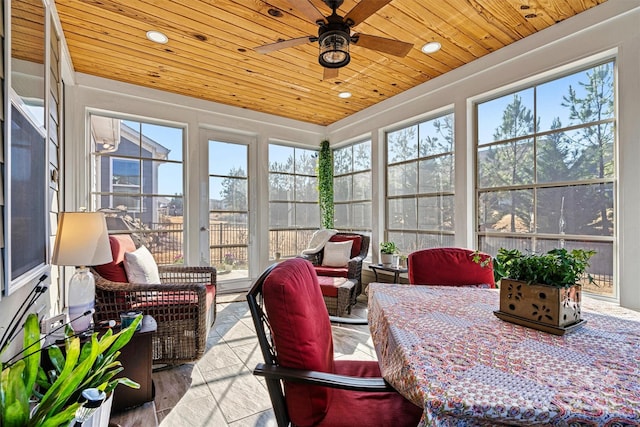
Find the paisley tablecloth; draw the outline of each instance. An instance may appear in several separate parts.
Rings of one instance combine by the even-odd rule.
[[[493,311],[498,309],[499,290],[456,287],[399,285],[374,283],[369,285],[369,325],[383,376],[390,384],[411,401],[425,409],[420,426],[490,426],[494,425],[577,426],[640,426],[640,313],[586,298],[582,304],[583,318],[587,320],[584,326],[564,336],[557,336],[503,321],[494,316]]]

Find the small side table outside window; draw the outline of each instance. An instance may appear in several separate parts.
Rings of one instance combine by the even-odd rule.
[[[385,266],[381,264],[373,264],[368,267],[374,272],[375,276],[375,282],[378,282],[379,278],[378,275],[378,271],[385,271],[394,273],[394,278],[393,283],[399,283],[399,275],[402,273],[407,273],[409,269],[401,267]]]

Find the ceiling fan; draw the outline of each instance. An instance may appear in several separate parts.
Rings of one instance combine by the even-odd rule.
[[[338,69],[347,65],[350,61],[349,45],[353,43],[354,45],[401,57],[406,56],[413,46],[413,44],[397,40],[376,36],[356,33],[352,33],[351,28],[361,23],[392,0],[362,0],[343,17],[337,14],[337,9],[343,4],[343,0],[322,0],[326,5],[332,9],[332,14],[326,17],[308,0],[287,0],[291,5],[296,8],[319,26],[318,36],[306,36],[287,40],[283,40],[253,48],[258,53],[268,53],[285,48],[296,46],[310,42],[319,42],[319,54],[318,61],[324,68],[324,79],[338,77]]]

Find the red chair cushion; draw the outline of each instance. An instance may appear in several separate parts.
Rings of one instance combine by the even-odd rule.
[[[328,241],[335,242],[340,242],[349,241],[349,240],[353,241],[351,251],[351,258],[353,258],[360,254],[361,250],[362,236],[357,235],[334,234]]]
[[[211,284],[207,284],[206,287],[206,303],[207,311],[214,304],[216,296],[216,286]]]
[[[167,291],[159,292],[153,291],[147,296],[137,298],[135,303],[131,305],[131,309],[137,309],[142,311],[146,314],[151,314],[157,322],[169,322],[177,320],[191,319],[194,315],[198,313],[198,302],[197,295],[193,292]],[[206,286],[206,305],[208,311],[215,299],[216,287],[210,284]]]
[[[333,395],[330,406],[325,417],[318,426],[337,427],[364,426],[396,426],[400,427],[409,426],[413,427],[419,424],[423,409],[415,405],[396,392],[358,392],[335,389]],[[352,376],[365,377],[377,377],[381,376],[378,363],[374,361],[346,361],[336,360],[335,365],[335,373]]]
[[[421,285],[446,285],[459,286],[468,285],[487,284],[492,288],[496,288],[491,263],[484,267],[472,260],[474,251],[462,248],[432,248],[413,252],[409,256],[409,269],[408,274],[410,283]],[[486,254],[481,254],[482,259],[487,259],[491,262],[490,256]]]
[[[333,344],[330,324],[316,275],[311,263],[301,258],[293,258],[282,262],[273,269],[263,284],[264,305],[272,328],[274,343],[277,351],[279,363],[284,367],[330,372],[334,371],[333,352]],[[329,405],[333,390],[323,387],[317,387],[285,382],[285,394],[290,417],[293,424],[300,426],[314,425],[321,421]]]
[[[113,260],[109,263],[93,267],[103,278],[111,281],[127,283],[128,281],[124,266],[124,254],[127,252],[132,252],[136,250],[136,247],[130,235],[126,234],[120,235],[110,235],[109,240],[111,248]]]
[[[348,276],[348,268],[344,267],[333,267],[319,266],[315,266],[316,275],[321,276],[340,277],[347,278]]]
[[[318,276],[318,281],[322,294],[322,295],[330,297],[337,297],[338,293],[338,288],[344,284],[348,279],[341,277]]]

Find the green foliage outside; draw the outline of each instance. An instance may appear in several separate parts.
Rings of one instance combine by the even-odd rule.
[[[494,131],[493,140],[505,142],[478,147],[478,185],[482,189],[522,186],[509,191],[482,191],[480,198],[480,217],[481,229],[490,230],[494,229],[513,233],[536,232],[555,234],[598,235],[613,236],[613,186],[608,181],[614,177],[614,76],[613,63],[606,63],[581,73],[577,88],[569,85],[559,104],[568,121],[563,123],[559,116],[550,120],[549,130],[540,129],[540,117],[554,111],[538,111],[537,120],[523,96],[533,96],[526,90],[516,94],[502,112],[502,121]],[[586,184],[553,186],[557,183],[582,182]],[[603,183],[587,184],[591,180]]]

